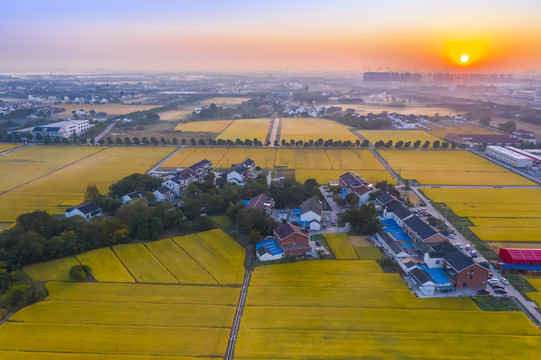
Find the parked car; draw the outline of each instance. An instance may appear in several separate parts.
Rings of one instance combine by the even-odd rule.
[[[500,281],[504,284],[506,285],[509,284],[508,280],[504,278],[501,278]]]
[[[494,278],[490,278],[486,281],[490,284],[497,284],[499,283],[498,279]]]
[[[491,278],[494,276],[492,272],[488,272],[488,277]]]
[[[458,243],[456,245],[457,248],[461,249],[465,248],[464,247],[462,244]]]
[[[480,290],[476,293],[479,295],[489,295],[490,293],[490,291],[485,289],[481,289],[483,290]]]
[[[336,221],[332,221],[332,226],[336,226]]]
[[[500,288],[498,289],[494,289],[495,293],[498,294],[503,295],[507,295],[507,293],[504,289],[500,289]]]
[[[465,250],[468,251],[470,250],[470,244],[468,244],[465,246]]]
[[[499,289],[505,289],[501,286],[496,284],[490,284],[491,286],[494,290]]]
[[[470,253],[470,256],[473,258],[477,258],[477,256],[478,256],[476,251],[474,250],[473,249]]]
[[[316,246],[318,247],[322,246],[321,245],[320,241],[316,241]]]
[[[326,229],[327,225],[328,224],[324,223],[321,225],[322,229]]]
[[[325,221],[329,222],[327,221],[330,221],[330,217],[326,217],[325,220]]]

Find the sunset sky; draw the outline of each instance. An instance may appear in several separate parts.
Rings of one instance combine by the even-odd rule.
[[[48,0],[1,0],[0,5],[0,72],[36,72],[106,70],[113,71],[197,71],[312,70],[360,71],[382,69],[420,71],[447,70],[458,71],[507,72],[541,68],[541,0],[428,1],[338,1],[182,1]],[[466,53],[469,60],[463,64],[459,58]]]

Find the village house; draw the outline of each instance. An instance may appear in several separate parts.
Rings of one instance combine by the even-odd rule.
[[[413,241],[422,246],[426,246],[447,241],[447,238],[441,234],[435,231],[430,225],[426,223],[416,216],[412,216],[405,219],[402,224],[402,227],[404,231]]]
[[[102,211],[100,207],[96,203],[92,202],[88,202],[80,205],[66,210],[65,213],[65,217],[67,218],[75,216],[82,216],[88,222],[92,217],[101,215]]]
[[[367,182],[359,175],[355,175],[349,172],[339,176],[339,185],[349,193],[355,193],[359,198],[359,204],[363,204],[369,200],[370,193],[372,190],[373,186]]]
[[[227,182],[230,183],[235,183],[241,185],[243,185],[246,181],[252,175],[255,168],[255,162],[251,159],[248,158],[242,162],[234,165],[225,172],[222,176],[226,176]]]
[[[174,194],[172,190],[164,186],[161,186],[161,187],[154,191],[153,193],[155,197],[157,202],[170,202],[174,199]]]
[[[254,197],[250,199],[250,200],[247,204],[244,210],[255,209],[259,209],[265,212],[266,215],[269,216],[271,215],[275,205],[275,202],[273,198],[264,194],[260,194],[260,195]]]
[[[319,231],[321,223],[322,203],[318,200],[313,197],[303,202],[301,211],[300,215],[300,219],[301,223],[306,224],[309,229],[312,230]]]
[[[139,198],[146,198],[146,194],[144,192],[140,191],[135,191],[122,196],[121,199],[122,203],[124,204],[134,199]]]
[[[274,230],[274,238],[280,246],[284,252],[284,257],[299,256],[303,256],[312,251],[312,250],[309,244],[309,237],[306,232],[302,230],[299,226],[289,223],[285,223]]]
[[[199,183],[203,182],[204,177],[212,171],[212,162],[205,159],[197,163],[196,163],[189,167],[178,171],[175,175],[163,182],[162,181],[162,186],[172,190],[174,194],[178,196],[182,195],[190,183],[195,182]]]

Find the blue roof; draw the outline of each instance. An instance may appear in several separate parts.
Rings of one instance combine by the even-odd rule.
[[[386,219],[381,221],[384,225],[384,230],[386,231],[394,237],[397,241],[404,242],[411,242],[411,239],[393,219]]]
[[[262,247],[267,248],[271,254],[272,256],[278,255],[284,253],[284,252],[276,241],[275,239],[270,239],[256,244],[256,250]]]
[[[300,216],[302,209],[303,208],[295,208],[293,209],[292,210],[292,215],[298,215]]]
[[[308,221],[298,221],[298,222],[301,227],[310,227],[310,222]]]
[[[443,269],[441,268],[435,268],[431,269],[427,267],[424,265],[420,265],[420,268],[427,272],[438,285],[450,284],[451,282],[445,275]]]
[[[501,264],[502,269],[506,269],[523,270],[541,270],[541,265],[529,265],[509,264]]]
[[[238,202],[240,202],[245,205],[249,205],[247,204],[251,201],[249,200],[241,200]]]
[[[341,197],[345,199],[345,198],[348,194],[348,191],[346,189],[342,188],[341,193]]]

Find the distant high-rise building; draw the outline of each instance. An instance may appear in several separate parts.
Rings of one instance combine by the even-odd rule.
[[[394,72],[365,72],[363,75],[363,81],[368,82],[421,82],[421,74],[405,72],[404,73]]]

